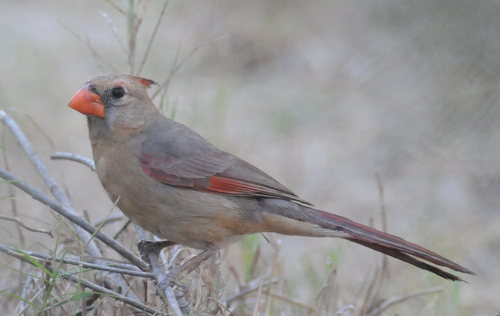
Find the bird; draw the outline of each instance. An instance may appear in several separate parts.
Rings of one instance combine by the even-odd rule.
[[[470,274],[474,272],[429,250],[398,237],[335,214],[317,209],[260,169],[233,155],[216,147],[190,128],[162,115],[149,96],[147,90],[157,82],[142,77],[120,74],[96,75],[75,93],[68,106],[86,116],[94,161],[98,178],[110,198],[128,218],[144,229],[164,240],[159,247],[177,244],[202,250],[198,255],[168,275],[161,283],[164,287],[183,270],[190,271],[221,249],[249,234],[271,232],[286,235],[317,237],[337,237],[359,244],[433,273],[447,280],[463,281],[460,277],[441,268],[445,267],[460,273]],[[141,251],[150,249],[154,243],[143,242]]]

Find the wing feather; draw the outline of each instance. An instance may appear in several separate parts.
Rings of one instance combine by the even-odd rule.
[[[147,133],[154,135],[153,142],[149,136],[143,143],[139,160],[145,173],[151,177],[167,185],[179,186],[207,192],[240,196],[272,197],[296,201],[307,205],[311,204],[299,198],[291,191],[274,179],[259,169],[228,153],[220,150],[209,143],[203,138],[183,125],[167,119]],[[181,140],[172,136],[180,134],[184,136]]]

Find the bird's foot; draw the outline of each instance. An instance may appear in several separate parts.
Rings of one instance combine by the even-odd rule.
[[[141,257],[142,260],[149,264],[151,263],[149,258],[149,254],[152,253],[158,256],[160,252],[162,249],[176,244],[175,242],[169,241],[154,241],[142,240],[138,242],[137,246],[139,250]]]
[[[217,248],[209,246],[203,251],[183,264],[171,270],[157,285],[158,289],[162,291],[169,287],[176,285],[182,292],[186,293],[188,289],[187,285],[181,283],[175,282],[180,273],[183,272],[189,273],[197,267],[198,267],[200,263],[206,260],[212,256],[217,250]]]
[[[174,270],[170,271],[158,284],[157,286],[159,291],[163,291],[168,287],[172,287],[177,286],[178,289],[183,293],[187,293],[188,289],[187,285],[181,282],[177,282],[176,280],[177,276],[178,278],[179,272],[174,269]]]

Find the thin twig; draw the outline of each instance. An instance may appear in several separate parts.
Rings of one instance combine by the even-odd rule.
[[[199,45],[192,49],[190,53],[182,60],[178,63],[176,62],[177,60],[177,55],[169,75],[166,80],[162,83],[157,91],[152,95],[151,99],[155,99],[162,89],[168,89],[169,84],[171,80],[175,74],[190,57],[200,49],[205,46],[221,39],[223,38],[221,37],[207,43],[204,43]]]
[[[104,0],[109,4],[115,9],[119,12],[126,16],[127,14],[125,10],[124,10],[120,7],[110,0]]]
[[[122,221],[124,218],[125,217],[121,214],[114,214],[102,219],[96,221],[93,225],[96,227],[103,227],[105,226],[113,223]]]
[[[373,310],[368,314],[365,316],[375,316],[379,315],[386,310],[394,305],[401,303],[409,299],[424,295],[429,294],[435,293],[443,291],[443,286],[438,286],[440,287],[435,287],[424,290],[414,292],[406,295],[396,296],[393,297],[385,301],[376,308]]]
[[[80,155],[72,153],[62,152],[56,152],[50,156],[51,159],[56,160],[68,160],[78,162],[85,165],[91,169],[93,171],[95,171],[95,166],[94,162],[90,159]]]
[[[129,298],[116,292],[83,279],[74,276],[59,268],[58,273],[62,278],[70,281],[76,284],[83,286],[92,290],[98,293],[104,294],[108,296],[116,299],[134,307],[143,311],[147,312],[151,314],[157,315],[158,311],[148,306],[136,301]],[[51,273],[55,272],[53,268],[49,266],[45,266]]]
[[[58,21],[60,25],[86,46],[90,51],[94,59],[102,69],[101,63],[104,63],[108,67],[115,73],[118,73],[118,70],[104,58],[91,46],[90,41],[88,38],[84,39],[66,25],[61,21]]]
[[[142,2],[142,9],[138,19],[137,18],[136,25],[136,36],[137,34],[139,29],[146,15],[150,5],[152,2],[152,0],[146,0],[144,1],[140,1],[138,2]]]
[[[259,287],[258,288],[256,300],[254,308],[252,315],[253,316],[257,316],[260,314],[259,311],[263,286],[263,280],[261,279],[259,283]]]
[[[125,231],[132,221],[129,218],[126,223],[117,231],[113,237],[114,240],[118,239],[121,234]]]
[[[23,252],[32,257],[38,258],[45,261],[52,262],[54,261],[77,266],[80,266],[84,268],[92,269],[111,272],[129,275],[150,278],[152,279],[156,276],[152,273],[148,272],[136,271],[128,269],[124,269],[107,266],[100,265],[78,260],[74,260],[66,258],[56,257],[51,256],[29,251],[27,250],[22,250]],[[19,259],[25,256],[14,248],[6,245],[0,244],[0,251],[6,254]]]
[[[129,0],[129,6],[127,12],[127,18],[128,42],[128,58],[127,58],[130,69],[130,74],[132,75],[134,74],[135,52],[136,37],[137,31],[135,20],[134,0]]]
[[[306,309],[310,312],[314,312],[316,313],[318,312],[316,307],[303,303],[300,302],[286,295],[278,293],[270,292],[268,295],[282,300],[292,304]]]
[[[237,300],[257,290],[258,290],[259,286],[260,286],[260,282],[255,285],[244,289],[240,292],[227,298],[224,303],[229,306],[232,302]],[[268,286],[279,282],[281,280],[278,278],[274,278],[272,279],[264,282],[262,286]]]
[[[32,232],[43,233],[49,235],[52,239],[53,237],[52,232],[49,230],[32,228],[26,225],[17,217],[12,217],[8,216],[0,215],[0,219],[17,222],[19,225],[27,230]]]
[[[137,73],[138,76],[140,76],[149,54],[156,35],[162,20],[168,4],[170,0],[166,0],[163,7],[161,12],[154,29],[150,39],[144,55],[140,65],[140,67]]]
[[[28,275],[28,276],[24,282],[23,291],[22,289],[21,297],[25,299],[26,299],[27,295],[29,291],[30,285],[31,287],[31,282],[33,278],[32,276]],[[19,300],[19,302],[18,309],[22,311],[23,309],[24,311],[24,305],[25,301],[23,300]]]
[[[126,55],[128,53],[127,49],[124,44],[118,32],[118,30],[116,26],[109,15],[105,12],[101,11],[100,14],[105,18],[109,25],[114,35],[120,46]]]
[[[388,229],[387,224],[387,209],[385,201],[384,189],[380,174],[377,173],[376,176],[377,184],[381,206],[381,211],[382,231],[386,233],[387,233]],[[382,268],[381,279],[384,279],[389,276],[388,273],[388,256],[382,256]]]

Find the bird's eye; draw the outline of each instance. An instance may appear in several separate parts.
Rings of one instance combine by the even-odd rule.
[[[111,93],[113,97],[113,98],[117,99],[121,99],[125,94],[125,90],[121,87],[116,87],[112,89]]]

